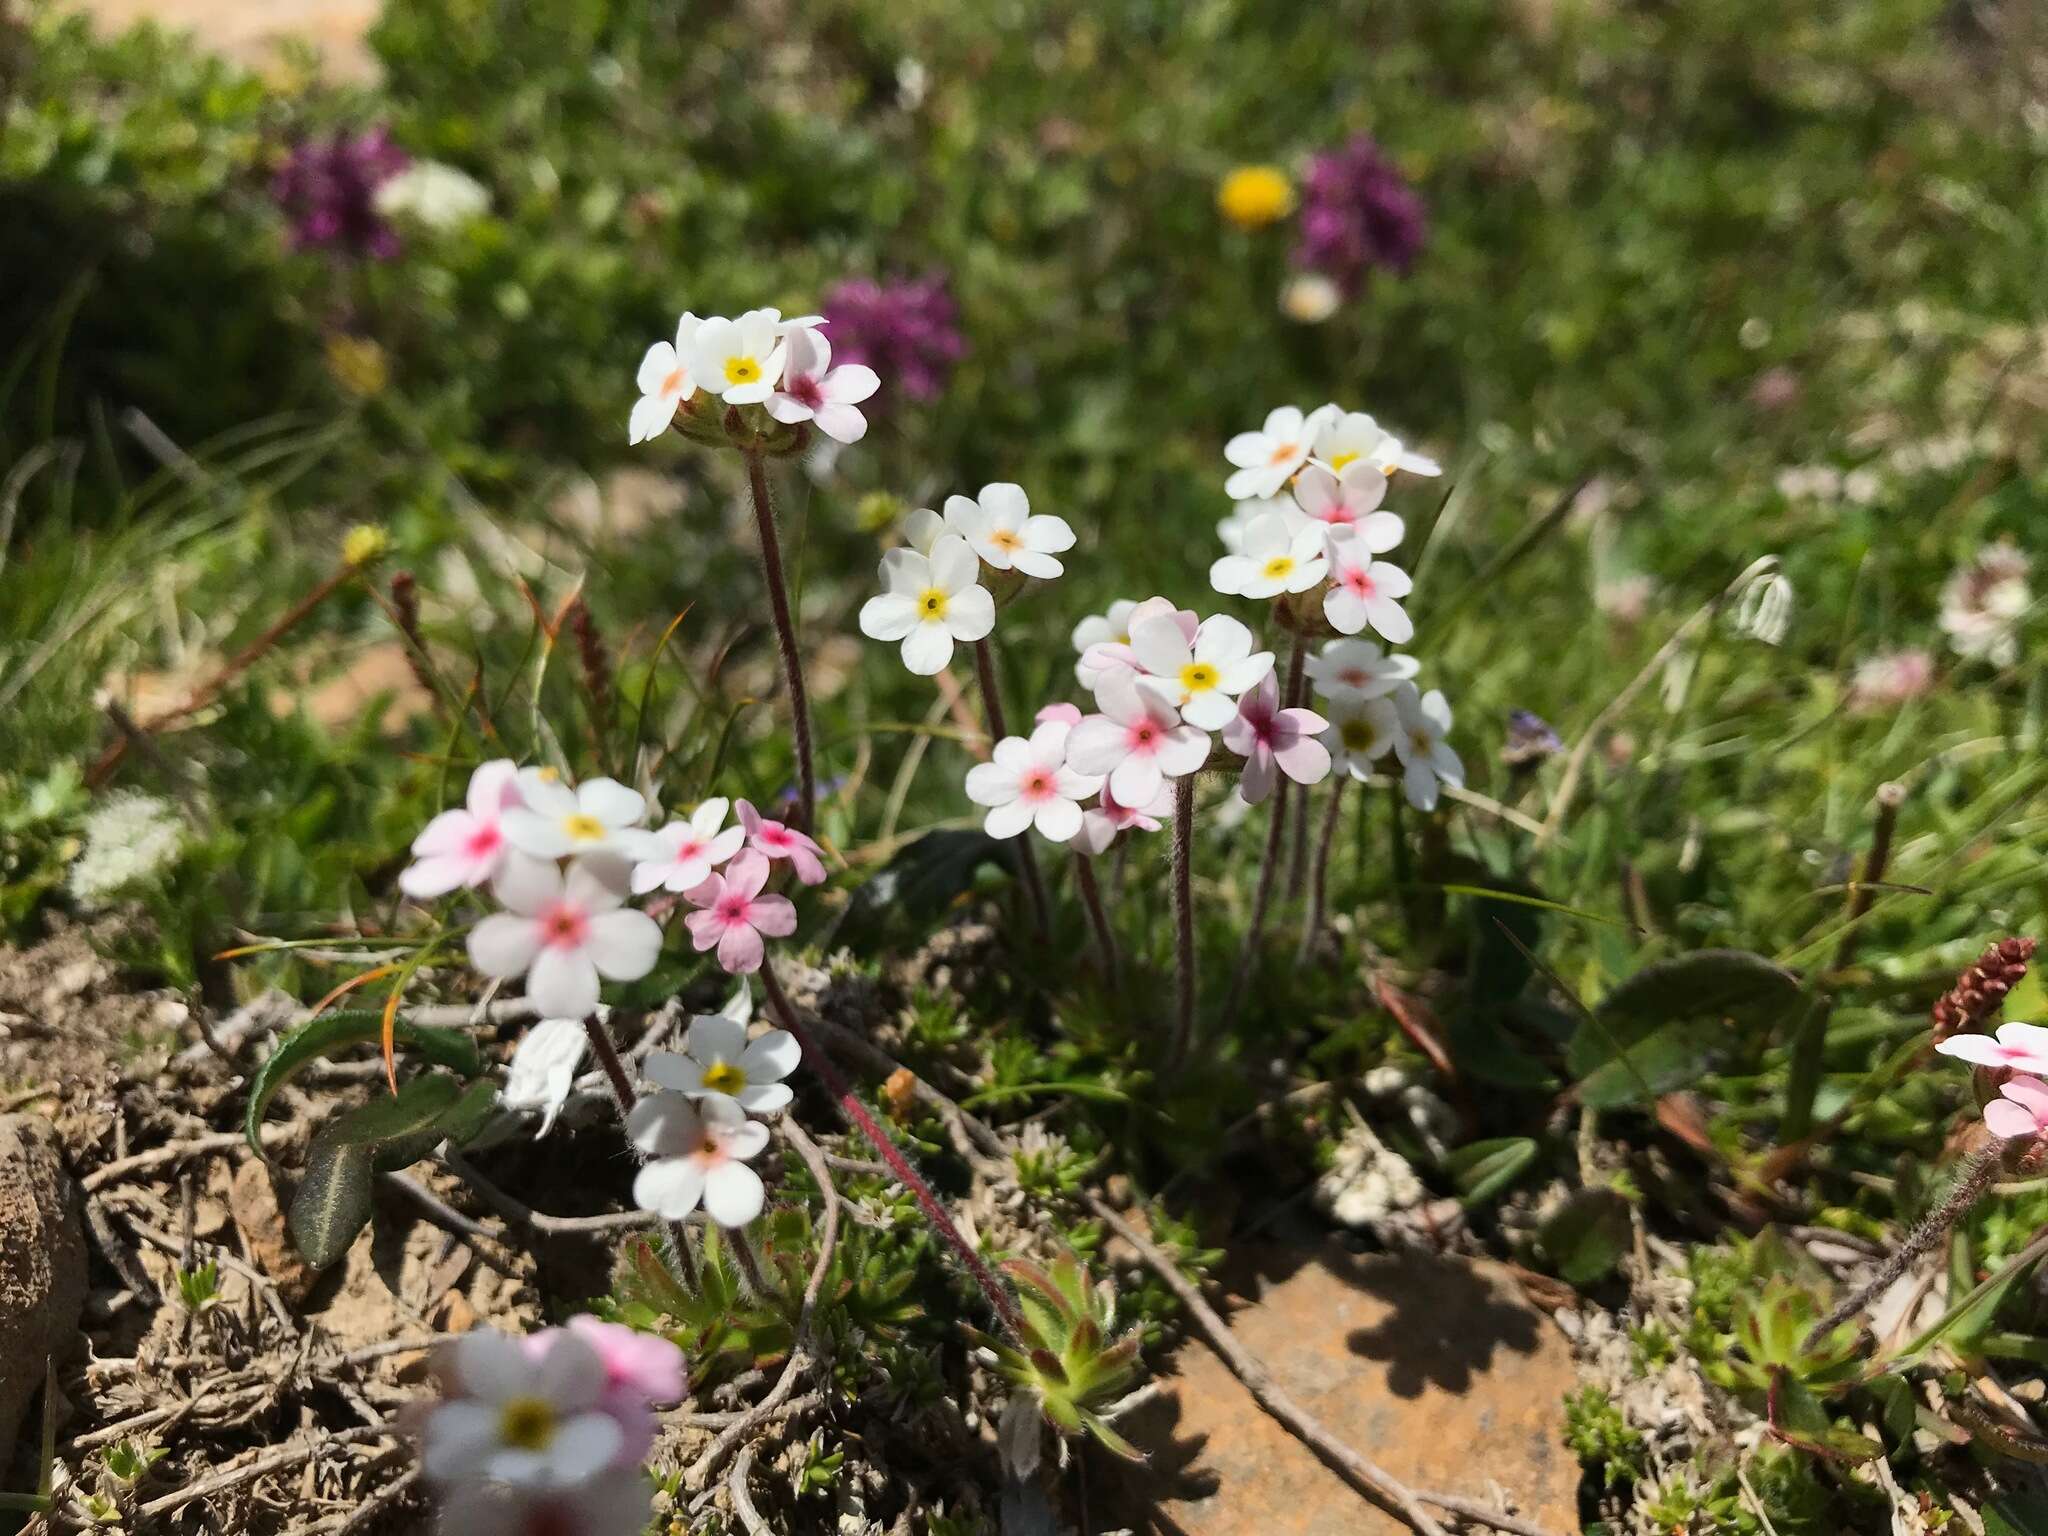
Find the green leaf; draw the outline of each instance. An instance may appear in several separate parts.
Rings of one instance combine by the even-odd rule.
[[[1447,1166],[1464,1205],[1470,1209],[1482,1204],[1513,1182],[1535,1159],[1539,1147],[1532,1138],[1509,1137],[1478,1141],[1456,1149],[1448,1157]]]
[[[1779,1367],[1773,1371],[1770,1395],[1771,1429],[1778,1438],[1799,1449],[1833,1459],[1856,1463],[1870,1461],[1883,1454],[1883,1446],[1859,1433],[1835,1426],[1821,1402],[1789,1371]]]
[[[1620,983],[1579,1026],[1567,1050],[1567,1067],[1578,1080],[1581,1102],[1597,1108],[1631,1104],[1690,1084],[1716,1067],[1737,1043],[1713,1024],[1725,1019],[1755,1019],[1798,1006],[1801,991],[1796,976],[1760,956],[1738,950],[1703,950],[1652,963]]]
[[[269,1103],[282,1088],[313,1061],[354,1045],[375,1041],[381,1037],[382,1012],[374,1010],[351,1010],[321,1015],[286,1035],[257,1071],[251,1083],[245,1117],[245,1133],[252,1148],[261,1156],[260,1124]],[[473,1039],[462,1030],[414,1026],[400,1019],[394,1028],[395,1039],[435,1064],[448,1067],[464,1077],[475,1077],[483,1071],[482,1059]]]
[[[2008,1492],[1981,1510],[1986,1536],[2048,1536],[2048,1496],[2025,1492]]]
[[[936,921],[954,901],[975,888],[981,868],[990,864],[1015,872],[1018,855],[1008,842],[992,838],[979,829],[943,829],[929,832],[902,847],[879,873],[852,893],[843,927],[847,933],[878,934],[897,922],[923,928]]]
[[[1628,1203],[1615,1189],[1590,1188],[1577,1191],[1543,1224],[1538,1235],[1542,1249],[1561,1277],[1575,1286],[1590,1284],[1609,1273],[1630,1245],[1632,1234]]]
[[[370,1218],[372,1204],[372,1182],[375,1172],[368,1149],[361,1144],[316,1139],[289,1211],[289,1224],[295,1245],[309,1264],[323,1269],[341,1257]]]
[[[485,1115],[495,1099],[495,1086],[485,1081],[465,1086],[451,1075],[434,1073],[407,1080],[395,1095],[381,1095],[328,1121],[316,1136],[288,1217],[294,1240],[309,1263],[322,1268],[341,1256],[370,1217],[374,1175],[411,1165],[447,1135],[447,1121],[475,1122],[479,1102]]]

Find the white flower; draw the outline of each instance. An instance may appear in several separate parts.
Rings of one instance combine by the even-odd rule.
[[[634,1179],[633,1196],[636,1205],[671,1221],[682,1221],[701,1205],[716,1222],[727,1227],[743,1227],[759,1215],[766,1200],[763,1182],[745,1162],[764,1149],[770,1136],[766,1125],[748,1119],[736,1100],[717,1095],[694,1101],[680,1092],[667,1091],[641,1097],[628,1117],[628,1132],[635,1145],[651,1159]]]
[[[1398,711],[1390,698],[1380,697],[1368,699],[1348,694],[1331,699],[1326,711],[1328,726],[1321,739],[1331,754],[1335,768],[1361,780],[1369,776],[1376,761],[1392,749],[1400,726]]]
[[[646,812],[646,800],[637,792],[611,778],[592,779],[573,791],[559,779],[529,769],[518,776],[517,785],[522,804],[507,809],[503,816],[504,836],[514,849],[540,859],[604,853],[631,856],[638,841],[633,834]]]
[[[546,1135],[569,1097],[589,1041],[582,1021],[573,1017],[542,1020],[527,1031],[516,1045],[499,1102],[511,1110],[539,1110],[543,1120],[536,1135]]]
[[[1092,692],[1097,691],[1104,676],[1113,672],[1140,672],[1144,670],[1129,642],[1129,634],[1139,625],[1154,617],[1167,616],[1175,621],[1188,643],[1192,644],[1199,626],[1198,616],[1191,610],[1179,609],[1166,597],[1155,596],[1133,605],[1124,616],[1123,638],[1094,639],[1086,648],[1077,667],[1077,678]]]
[[[1429,476],[1441,475],[1441,466],[1428,457],[1409,452],[1399,438],[1385,431],[1366,413],[1334,414],[1325,421],[1314,447],[1314,458],[1332,470],[1340,472],[1356,460],[1370,463],[1388,478],[1398,470]]]
[[[724,1097],[749,1113],[765,1116],[779,1113],[791,1103],[794,1092],[783,1082],[798,1066],[802,1053],[794,1036],[785,1030],[771,1030],[749,1042],[747,1023],[722,1014],[694,1017],[680,1052],[653,1052],[646,1061],[646,1075],[661,1086],[694,1098]]]
[[[1383,655],[1379,646],[1371,641],[1346,638],[1325,643],[1319,654],[1306,658],[1305,669],[1316,693],[1328,699],[1352,698],[1360,701],[1380,698],[1392,693],[1399,684],[1417,675],[1420,663],[1404,655]]]
[[[545,1018],[587,1018],[599,1000],[600,976],[617,981],[637,980],[653,969],[662,944],[661,928],[643,912],[623,908],[624,891],[604,876],[615,865],[609,860],[579,860],[570,864],[566,879],[555,863],[524,857],[510,859],[493,884],[494,895],[508,910],[483,918],[470,933],[467,947],[473,964],[485,975],[503,979],[525,975],[527,995]]]
[[[1403,780],[1408,800],[1417,810],[1430,811],[1437,805],[1440,783],[1462,786],[1464,777],[1461,759],[1445,740],[1452,726],[1452,713],[1440,689],[1419,695],[1413,684],[1403,684],[1391,697],[1400,721],[1393,739],[1394,750],[1404,769]]]
[[[1995,666],[2011,666],[2018,658],[2018,622],[2032,603],[2027,555],[2005,540],[1981,548],[1967,565],[1958,568],[1944,584],[1939,622],[1955,651],[1966,657],[1984,657]]]
[[[635,861],[631,876],[631,890],[637,895],[661,889],[681,894],[703,883],[717,866],[734,856],[745,840],[745,829],[738,825],[723,827],[730,803],[726,797],[711,797],[700,803],[687,821],[672,822],[657,831],[640,833],[629,842],[628,849]]]
[[[411,850],[417,860],[400,873],[398,882],[402,892],[419,900],[437,897],[459,887],[475,887],[487,883],[501,868],[509,850],[504,821],[507,812],[524,804],[519,771],[510,759],[496,759],[478,765],[468,784],[465,808],[443,811],[432,819],[413,842]]]
[[[988,835],[998,838],[1014,837],[1033,825],[1047,839],[1061,843],[1073,837],[1083,826],[1080,802],[1102,788],[1102,776],[1083,774],[1067,764],[1067,745],[1072,726],[1055,719],[1038,725],[1029,738],[1008,737],[994,745],[993,761],[976,765],[966,775],[966,793],[974,803],[990,808],[984,824]]]
[[[1245,625],[1228,615],[1214,615],[1201,622],[1191,644],[1175,617],[1162,615],[1144,619],[1133,628],[1131,647],[1142,669],[1160,682],[1162,693],[1178,707],[1182,719],[1201,730],[1218,731],[1238,715],[1236,699],[1271,673],[1275,656],[1269,651],[1252,652],[1253,636]]]
[[[1369,462],[1356,461],[1337,473],[1312,463],[1297,476],[1293,486],[1293,504],[1280,504],[1292,513],[1291,526],[1300,526],[1305,519],[1329,526],[1356,526],[1375,554],[1391,550],[1401,542],[1406,528],[1397,514],[1377,510],[1387,494],[1388,478]]]
[[[516,1338],[481,1329],[464,1335],[452,1347],[453,1373],[463,1395],[440,1403],[427,1412],[423,1432],[422,1461],[427,1476],[438,1482],[490,1481],[522,1488],[557,1489],[586,1484],[611,1463],[625,1439],[620,1422],[603,1406],[609,1382],[603,1358],[581,1335],[565,1334],[536,1359]]]
[[[1288,517],[1291,526],[1298,525],[1300,517],[1299,509],[1289,497],[1247,499],[1234,504],[1230,513],[1217,523],[1216,531],[1227,552],[1233,554],[1242,553],[1245,535],[1255,521],[1269,513]]]
[[[954,532],[964,537],[983,562],[998,570],[1015,569],[1030,577],[1052,579],[1062,575],[1064,566],[1055,556],[1074,547],[1075,536],[1065,520],[1048,514],[1031,515],[1025,491],[1014,483],[1001,482],[984,485],[977,500],[954,494],[945,505],[945,522]]]
[[[858,625],[868,637],[886,641],[901,640],[904,665],[916,675],[935,675],[949,664],[956,641],[973,642],[984,638],[994,628],[995,608],[989,592],[974,583],[979,567],[974,551],[958,534],[938,538],[928,557],[908,549],[892,549],[881,559],[880,572],[885,591],[862,606]]]
[[[67,887],[79,904],[95,908],[121,892],[151,881],[176,862],[186,844],[186,828],[169,802],[139,792],[120,791],[106,797],[85,819],[83,850],[68,874]]]
[[[656,341],[645,353],[635,378],[641,396],[632,409],[629,421],[629,443],[636,444],[656,437],[670,426],[679,407],[696,393],[697,388],[686,360],[702,320],[687,311],[679,319],[674,343]]]
[[[684,352],[684,360],[696,385],[734,405],[765,402],[782,376],[788,350],[779,313],[773,309],[755,309],[734,320],[716,316],[701,321]]]
[[[1327,537],[1330,585],[1324,597],[1324,617],[1340,634],[1353,635],[1369,626],[1391,644],[1406,643],[1413,635],[1413,624],[1398,600],[1412,591],[1412,579],[1398,566],[1371,558],[1371,544],[1363,530],[1352,526],[1331,527]]]
[[[1130,615],[1139,606],[1135,600],[1119,599],[1112,602],[1104,614],[1086,616],[1073,629],[1071,639],[1074,649],[1082,657],[1076,664],[1076,676],[1082,687],[1092,691],[1099,669],[1088,664],[1086,657],[1090,649],[1098,645],[1128,646]]]
[[[868,422],[856,406],[874,395],[880,383],[875,370],[859,363],[830,368],[830,343],[817,329],[792,322],[787,332],[787,354],[780,384],[765,404],[769,414],[782,423],[814,421],[820,431],[840,443],[853,443],[863,438]]]
[[[1319,432],[1336,408],[1328,405],[1306,415],[1296,407],[1284,406],[1270,412],[1260,430],[1241,433],[1228,440],[1224,456],[1238,470],[1226,480],[1225,492],[1235,500],[1259,497],[1274,497],[1306,462]]]
[[[1141,685],[1135,673],[1119,671],[1105,674],[1096,692],[1103,713],[1088,716],[1072,728],[1067,744],[1068,764],[1081,773],[1107,778],[1107,788],[1117,801],[1127,806],[1150,805],[1164,782],[1197,771],[1208,757],[1210,743],[1207,734],[1181,721],[1177,709],[1151,685]]]
[[[438,1526],[439,1536],[639,1536],[652,1518],[652,1485],[646,1476],[635,1473],[601,1478],[576,1487],[543,1490],[519,1489],[489,1482],[459,1484],[442,1499]]]
[[[1245,532],[1241,553],[1221,557],[1210,567],[1210,581],[1217,592],[1261,598],[1305,591],[1323,582],[1329,565],[1324,552],[1324,525],[1314,524],[1291,532],[1285,515],[1273,514],[1256,520]]]
[[[479,182],[454,166],[430,160],[419,160],[377,185],[371,201],[376,212],[387,219],[411,219],[432,230],[452,229],[479,217],[489,208],[490,192]]]
[[[912,549],[928,558],[937,542],[951,531],[943,517],[937,512],[928,508],[919,508],[908,514],[904,521],[903,530],[907,542]]]
[[[1314,324],[1323,322],[1336,312],[1343,296],[1337,284],[1324,274],[1313,272],[1303,272],[1293,276],[1283,288],[1280,297],[1280,308],[1287,317],[1301,323]]]
[[[1732,620],[1733,626],[1738,633],[1774,646],[1781,643],[1789,626],[1794,600],[1794,590],[1789,580],[1773,567],[1748,583],[1739,594]]]
[[[1159,831],[1164,819],[1173,815],[1175,791],[1163,781],[1150,803],[1135,808],[1119,802],[1106,784],[1102,790],[1096,804],[1083,811],[1082,826],[1072,840],[1072,847],[1088,856],[1100,856],[1123,830]]]

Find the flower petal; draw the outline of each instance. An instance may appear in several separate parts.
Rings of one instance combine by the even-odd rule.
[[[765,1190],[761,1178],[750,1168],[740,1162],[727,1162],[714,1169],[706,1180],[703,1195],[705,1209],[714,1220],[727,1227],[743,1227],[759,1216],[765,1202]]]

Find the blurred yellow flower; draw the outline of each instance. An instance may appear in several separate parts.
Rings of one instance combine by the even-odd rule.
[[[374,524],[362,524],[351,528],[344,538],[342,546],[343,563],[351,567],[367,566],[382,558],[391,548],[391,539],[384,529]]]
[[[1222,179],[1217,191],[1217,207],[1224,217],[1241,228],[1249,230],[1265,227],[1286,217],[1294,207],[1294,189],[1286,173],[1277,167],[1266,165],[1237,167]]]
[[[384,350],[373,340],[337,332],[328,337],[325,347],[325,360],[329,373],[343,390],[360,398],[371,398],[382,392],[388,381],[388,367]]]

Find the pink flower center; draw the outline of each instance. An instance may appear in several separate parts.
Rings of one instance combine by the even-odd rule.
[[[1354,525],[1358,519],[1355,511],[1347,504],[1339,502],[1328,507],[1321,513],[1321,519],[1331,525]]]
[[[1342,584],[1359,598],[1364,599],[1370,598],[1375,590],[1375,584],[1365,566],[1355,566],[1347,569],[1342,576]]]
[[[792,836],[784,825],[763,823],[755,836],[756,845],[776,853],[786,853],[793,845]]]
[[[1132,726],[1129,733],[1128,744],[1133,752],[1149,753],[1156,749],[1159,733],[1157,725],[1148,719]]]
[[[678,847],[675,857],[676,862],[681,863],[705,856],[709,848],[709,841],[692,836],[684,839]]]
[[[543,944],[548,946],[562,948],[580,948],[586,940],[589,927],[588,916],[582,909],[567,902],[560,902],[543,911],[539,919]]]
[[[735,892],[729,892],[719,898],[712,910],[728,925],[745,925],[748,919],[751,905],[750,899]]]
[[[1054,797],[1055,785],[1052,774],[1043,768],[1032,770],[1022,781],[1021,790],[1023,798],[1033,801],[1047,800]]]
[[[815,375],[798,374],[785,381],[784,392],[805,406],[815,411],[824,404],[821,383]]]
[[[1363,669],[1353,668],[1340,673],[1340,680],[1350,687],[1362,689],[1367,686],[1369,679],[1368,675]]]
[[[497,852],[503,841],[502,833],[495,824],[481,823],[471,833],[465,845],[465,851],[469,857],[476,859],[485,858]]]

